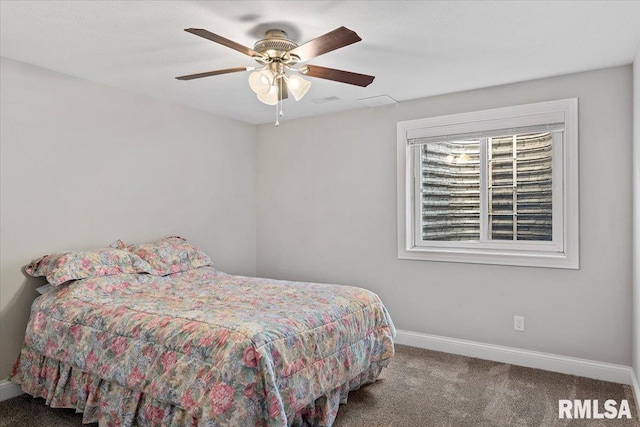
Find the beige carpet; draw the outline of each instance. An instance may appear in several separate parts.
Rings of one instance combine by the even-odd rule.
[[[334,427],[418,427],[423,426],[482,427],[555,426],[640,426],[630,387],[617,384],[464,357],[401,346],[397,346],[397,354],[388,368],[384,370],[380,380],[350,394],[348,404],[342,405]],[[62,427],[81,426],[81,416],[72,410],[52,409],[45,406],[43,400],[24,395],[0,403],[0,427]],[[608,399],[628,400],[634,418],[630,420],[558,420],[558,399],[598,399],[601,403]]]
[[[362,426],[391,426],[395,427],[412,426],[491,427],[548,426],[639,426],[631,388],[623,385],[544,371],[398,345],[396,356],[387,369],[383,370],[380,380],[350,394],[348,404],[342,406],[333,427]],[[615,420],[558,420],[558,399],[598,399],[601,403],[608,399],[628,400],[634,418]]]

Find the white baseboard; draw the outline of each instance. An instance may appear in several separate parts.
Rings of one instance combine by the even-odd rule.
[[[545,353],[477,342],[451,338],[402,330],[397,330],[396,342],[399,344],[493,361],[573,375],[630,385],[634,380],[632,367]],[[634,387],[635,396],[640,397],[637,382]]]
[[[23,394],[23,392],[20,385],[11,382],[7,380],[2,380],[0,383],[0,402]]]
[[[638,382],[637,377],[634,370],[632,368],[631,372],[632,386],[632,390],[634,395],[635,403],[637,409],[638,415],[637,413],[639,420],[640,418],[640,408],[639,404],[640,400],[640,386]]]

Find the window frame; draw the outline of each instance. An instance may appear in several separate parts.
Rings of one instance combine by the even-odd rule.
[[[579,213],[578,162],[578,98],[560,100],[397,122],[397,158],[398,258],[403,259],[507,265],[575,269],[579,269]],[[552,153],[552,172],[553,240],[549,242],[521,241],[425,241],[420,238],[421,230],[416,226],[419,213],[417,179],[416,170],[420,169],[420,145],[409,145],[409,139],[417,137],[436,138],[440,135],[460,134],[549,124],[560,121],[564,122],[564,130],[553,132]],[[481,182],[481,223],[489,217],[483,219],[482,199],[489,196],[482,191],[486,182]],[[481,162],[481,181],[487,179],[487,163]],[[479,149],[484,150],[482,141]]]

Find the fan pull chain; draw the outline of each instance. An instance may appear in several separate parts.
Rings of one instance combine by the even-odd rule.
[[[283,77],[281,77],[279,81],[281,98],[280,101],[280,109],[279,116],[282,117],[283,117],[283,102],[282,85]]]
[[[277,79],[278,83],[278,90],[276,106],[276,115],[275,126],[279,126],[279,117],[283,117],[283,112],[282,85],[282,77],[281,77]]]

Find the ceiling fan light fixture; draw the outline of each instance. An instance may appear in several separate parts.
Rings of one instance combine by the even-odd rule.
[[[319,66],[302,64],[316,57],[363,40],[355,32],[343,26],[300,45],[288,39],[286,32],[279,29],[268,29],[264,38],[256,42],[253,49],[201,28],[186,28],[185,31],[237,51],[255,60],[261,67],[236,67],[180,76],[175,78],[179,80],[189,80],[222,74],[251,71],[248,82],[251,89],[262,103],[276,106],[276,125],[280,124],[278,118],[283,116],[282,103],[289,95],[289,90],[297,102],[302,99],[309,90],[312,83],[298,76],[291,76],[293,72],[310,77],[334,81],[364,87],[372,83],[375,77],[368,75]]]
[[[273,79],[273,74],[269,70],[253,71],[249,77],[249,83],[251,90],[258,95],[267,95],[272,87]]]
[[[293,95],[295,100],[298,101],[303,98],[310,88],[311,82],[300,77],[296,75],[291,75],[287,77],[288,88]]]
[[[272,85],[269,89],[267,93],[265,94],[258,93],[257,96],[258,100],[259,100],[265,104],[270,105],[276,105],[278,102],[278,90],[276,86]]]

